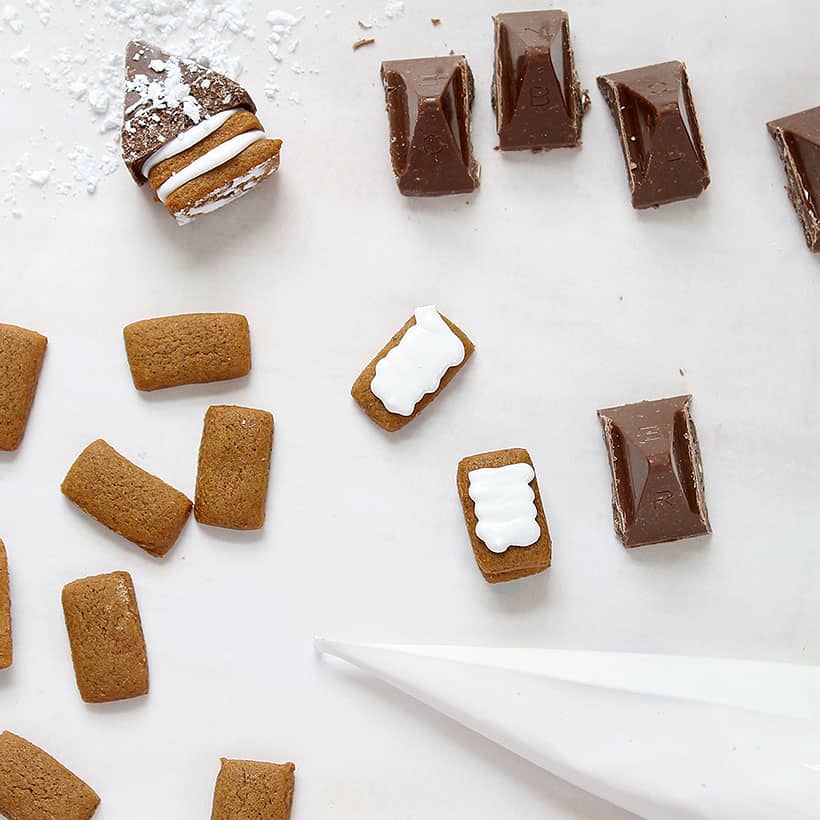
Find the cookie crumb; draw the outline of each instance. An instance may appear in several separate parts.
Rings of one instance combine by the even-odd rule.
[[[686,375],[686,371],[682,368],[679,369],[680,376],[682,376],[682,377]]]
[[[356,41],[351,45],[354,51],[366,46],[372,45],[376,42],[374,38],[363,38]]]
[[[433,26],[439,26],[441,23],[441,19],[436,17],[430,19]]]

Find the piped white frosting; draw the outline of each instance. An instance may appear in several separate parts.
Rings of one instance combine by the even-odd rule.
[[[157,189],[156,195],[164,204],[172,194],[187,183],[229,161],[256,142],[265,138],[265,132],[261,130],[255,130],[240,134],[216,146],[208,152],[174,174]]]
[[[528,463],[517,463],[495,468],[480,468],[469,472],[469,496],[474,502],[475,514],[477,519],[476,534],[493,553],[502,553],[511,547],[529,547],[541,537],[541,530],[537,520],[537,509],[534,503],[535,495],[529,483],[536,477],[533,469]]]
[[[389,412],[403,416],[412,415],[418,402],[427,394],[435,392],[439,387],[442,378],[449,368],[459,364],[465,359],[465,349],[463,343],[442,318],[434,306],[426,306],[415,309],[415,324],[408,329],[396,347],[392,348],[376,365],[376,373],[370,385],[371,392],[378,397]]]
[[[141,170],[142,175],[147,179],[151,170],[162,162],[187,150],[205,139],[217,130],[235,114],[245,109],[234,108],[217,113],[199,122],[181,133],[154,152],[143,164]]]

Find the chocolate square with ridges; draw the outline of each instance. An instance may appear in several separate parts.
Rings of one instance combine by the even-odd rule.
[[[433,196],[471,192],[479,185],[479,165],[472,153],[470,112],[474,95],[473,77],[465,57],[455,56],[390,61],[382,63],[381,74],[385,92],[390,132],[390,155],[400,193],[410,196]]]
[[[632,196],[632,206],[638,209],[656,206],[699,196],[708,186],[710,179],[706,156],[684,64],[677,60],[598,77],[598,85],[611,110],[619,134]]]
[[[699,445],[690,411],[691,395],[676,397],[599,410],[612,474],[612,501],[615,529],[626,548],[672,541],[711,533],[704,493],[704,486]]]
[[[768,130],[778,146],[787,176],[786,190],[801,222],[808,247],[815,252],[820,251],[820,106],[767,123]]]
[[[588,101],[581,89],[575,68],[570,36],[568,14],[559,10],[507,13],[495,15],[495,59],[492,102],[495,111],[499,146],[502,150],[547,149],[579,146],[581,139],[582,120]]]

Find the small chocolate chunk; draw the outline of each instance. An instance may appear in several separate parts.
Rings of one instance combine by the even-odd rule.
[[[502,150],[547,149],[562,147],[576,147],[580,144],[583,115],[589,103],[582,90],[576,73],[570,39],[568,15],[563,10],[502,13],[495,17],[495,61],[492,102],[496,115],[499,146]]]
[[[820,252],[820,106],[767,123],[768,130],[778,146],[787,176],[786,190],[801,222],[808,247],[815,252]]]
[[[597,411],[601,420],[612,473],[612,501],[615,529],[626,548],[672,541],[711,533],[704,495],[703,474],[696,431],[690,413],[691,394],[655,401],[647,401]]]
[[[701,135],[684,64],[677,60],[598,77],[598,85],[611,110],[620,136],[634,208],[647,208],[699,196],[711,182]]]
[[[381,74],[385,91],[390,133],[390,151],[392,164],[400,192],[408,196],[434,196],[472,192],[479,184],[480,166],[472,154],[470,112],[474,95],[473,75],[464,56],[453,56],[391,61],[382,63]]]

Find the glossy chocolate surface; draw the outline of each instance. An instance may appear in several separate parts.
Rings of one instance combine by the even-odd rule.
[[[495,31],[495,58],[492,97],[500,148],[504,150],[543,149],[579,146],[581,139],[582,120],[588,101],[581,90],[575,69],[567,13],[559,10],[499,14],[494,17]]]
[[[390,134],[390,156],[400,193],[409,196],[434,196],[472,192],[479,185],[479,166],[472,153],[470,112],[474,95],[473,78],[465,57],[461,56],[388,61],[382,64],[381,74],[385,92]]]
[[[612,501],[615,529],[626,548],[672,541],[711,533],[704,495],[703,477],[698,440],[690,412],[691,396],[687,395],[653,401],[647,401],[597,411],[601,420],[612,473]]]
[[[647,208],[699,196],[710,183],[708,166],[685,67],[681,62],[673,61],[598,77],[598,85],[611,110],[619,134],[632,196],[633,208]]]
[[[820,162],[820,106],[767,123],[768,130],[778,145],[787,176],[787,193],[801,221],[807,244],[812,251],[820,252]]]

